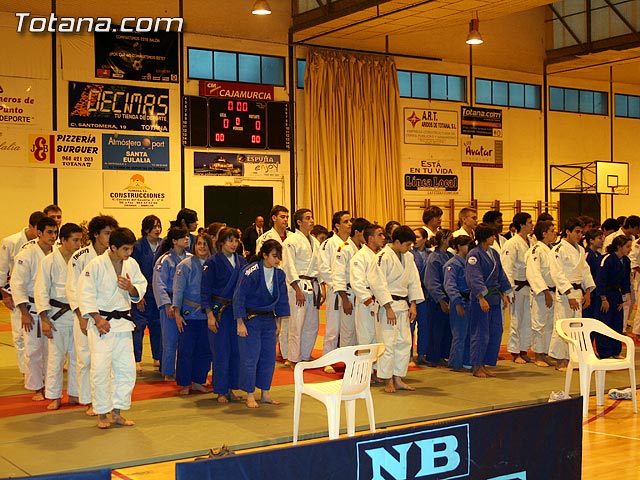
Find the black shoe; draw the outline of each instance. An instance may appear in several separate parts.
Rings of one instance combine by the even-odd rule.
[[[426,366],[428,362],[427,363],[426,359],[424,355],[417,355],[416,359],[415,361],[416,365]]]

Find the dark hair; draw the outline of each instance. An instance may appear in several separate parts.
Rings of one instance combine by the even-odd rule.
[[[595,220],[593,217],[586,215],[581,215],[577,217],[577,218],[581,220],[585,226],[591,224],[592,226],[595,222]]]
[[[614,237],[611,244],[607,246],[606,252],[610,254],[614,254],[619,248],[623,246],[627,243],[633,240],[632,237],[620,234]]]
[[[55,204],[52,204],[45,207],[43,211],[45,215],[48,215],[49,212],[62,212],[62,210],[59,206]]]
[[[384,231],[384,230],[381,225],[373,224],[368,224],[370,225],[366,226],[363,232],[363,235],[365,243],[367,243],[369,238],[375,235],[378,230],[379,229]]]
[[[213,222],[206,228],[206,233],[210,235],[212,239],[217,238],[217,236],[222,228],[226,227],[226,224],[221,222]]]
[[[526,225],[528,219],[532,218],[530,214],[525,212],[519,212],[515,214],[513,218],[513,222],[515,226],[517,232],[520,232],[522,226]]]
[[[615,231],[619,229],[620,227],[619,223],[616,219],[612,218],[607,218],[602,224],[601,226],[602,230],[611,230]]]
[[[270,225],[273,226],[273,218],[274,216],[278,216],[280,212],[289,213],[289,210],[285,207],[281,205],[274,205],[271,210],[270,213],[269,220],[270,218]]]
[[[533,232],[537,240],[541,241],[543,238],[543,234],[547,232],[554,224],[553,221],[549,220],[545,220],[541,221],[538,221],[535,226],[534,228],[534,232]]]
[[[384,228],[385,232],[387,235],[387,236],[391,237],[393,227],[396,226],[401,226],[401,224],[397,221],[393,220],[389,220],[391,221],[387,222]]]
[[[554,221],[554,219],[552,215],[550,213],[546,212],[542,212],[538,217],[537,219],[537,223],[544,221]]]
[[[427,237],[427,232],[422,227],[418,227],[413,229],[414,233],[419,232],[422,238],[426,239]],[[417,239],[417,235],[416,233],[416,237]]]
[[[83,232],[82,228],[78,225],[73,223],[65,223],[60,227],[59,236],[60,239],[67,239],[74,233],[78,233],[82,234]]]
[[[52,226],[58,228],[58,224],[57,223],[53,218],[44,216],[46,217],[41,218],[37,223],[36,226],[37,231],[44,233],[46,227],[50,227]]]
[[[160,218],[155,215],[148,215],[142,220],[141,227],[141,236],[144,237],[148,235],[150,231],[154,229],[156,222],[159,224],[162,230],[162,224]]]
[[[275,250],[278,258],[282,259],[282,245],[278,241],[273,239],[269,239],[263,243],[260,249],[258,257],[261,261],[273,251]]]
[[[616,218],[617,223],[618,222],[619,228],[624,225],[625,222],[627,218],[627,216],[620,216]]]
[[[485,223],[480,223],[476,228],[474,233],[477,243],[479,244],[488,240],[492,236],[496,235],[496,230],[492,225]]]
[[[110,227],[114,230],[120,226],[117,221],[114,217],[107,215],[98,215],[100,216],[93,217],[88,224],[87,228],[90,241],[94,243],[97,236],[105,227]]]
[[[196,240],[193,244],[192,252],[195,256],[196,254],[196,247],[198,239],[203,239],[207,245],[209,249],[209,252],[212,253],[213,251],[213,242],[211,236],[206,233],[207,232],[202,232],[197,235]]]
[[[503,216],[502,212],[495,210],[491,210],[486,212],[483,216],[482,221],[484,223],[494,224],[498,219],[503,217]]]
[[[307,208],[302,208],[300,209],[299,209],[294,212],[293,220],[293,225],[294,229],[299,229],[298,223],[296,222],[301,221],[306,213],[311,212],[311,210]]]
[[[566,220],[563,226],[562,234],[561,235],[563,238],[567,236],[566,233],[568,231],[572,232],[575,228],[584,226],[582,222],[576,217],[570,217],[570,218]]]
[[[134,245],[136,242],[136,238],[134,233],[129,229],[125,227],[120,227],[114,229],[111,233],[109,239],[109,245],[118,248],[122,247],[124,245]]]
[[[602,236],[604,236],[604,232],[600,229],[592,229],[585,233],[585,239],[587,246],[588,246],[590,242],[594,241],[597,237]]]
[[[228,239],[233,237],[239,240],[240,236],[237,229],[232,227],[223,227],[218,233],[215,246],[217,251],[220,252],[222,244]]]
[[[624,223],[624,228],[626,229],[630,229],[640,227],[640,217],[636,215],[632,215],[628,217],[627,218]]]
[[[443,213],[444,213],[442,209],[437,206],[434,205],[427,207],[423,213],[422,218],[423,224],[427,225],[433,218],[442,217]]]
[[[336,230],[336,224],[339,224],[343,215],[350,215],[350,211],[342,210],[344,211],[339,211],[334,213],[332,217],[332,221],[331,226],[332,230]]]
[[[471,248],[473,247],[474,243],[473,239],[469,236],[464,234],[453,238],[450,243],[451,248],[456,249],[454,250],[459,251],[460,247],[467,245]]]
[[[34,211],[29,217],[29,226],[36,226],[39,220],[44,217],[47,216],[41,211]]]
[[[408,241],[415,242],[416,236],[411,227],[405,225],[401,225],[401,226],[395,229],[392,234],[392,241],[399,241],[400,243],[404,243]]]
[[[184,208],[179,211],[177,215],[176,220],[170,222],[170,227],[179,227],[183,226],[182,223],[184,220],[184,227],[186,227],[190,224],[198,221],[197,211],[188,208]]]
[[[322,225],[317,224],[319,225],[314,225],[314,226],[311,231],[311,235],[315,236],[316,237],[319,235],[323,234],[328,236],[329,232],[327,228]]]
[[[352,221],[351,236],[352,238],[358,232],[363,232],[368,225],[370,224],[368,220],[362,217],[358,217]]]
[[[444,240],[450,238],[452,235],[452,231],[448,229],[440,229],[429,241],[429,245],[437,249],[442,245]]]
[[[173,246],[173,241],[176,240],[187,237],[189,233],[186,227],[175,226],[170,228],[167,232],[167,236],[162,243],[160,249],[160,255],[161,255],[169,251]]]

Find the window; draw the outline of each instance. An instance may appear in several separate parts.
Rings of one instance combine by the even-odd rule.
[[[477,78],[475,81],[476,89],[476,104],[483,104],[530,109],[541,109],[541,87],[537,85]]]
[[[306,68],[306,60],[302,59],[298,59],[297,62],[297,88],[303,89],[304,87],[304,79]]]
[[[466,77],[450,75],[398,70],[397,74],[400,93],[400,97],[464,102],[466,101]]]
[[[590,114],[608,115],[608,103],[607,92],[584,90],[556,87],[549,87],[549,108],[553,111],[559,111]]]
[[[640,119],[640,96],[627,95],[623,94],[615,94],[615,116],[618,117],[633,118]]]
[[[251,83],[280,86],[285,86],[285,58],[281,57],[234,52],[188,48],[188,78],[193,79],[216,80]]]

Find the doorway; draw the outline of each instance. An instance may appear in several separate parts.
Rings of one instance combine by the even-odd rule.
[[[214,221],[223,222],[230,226],[239,228],[243,231],[252,224],[257,216],[261,215],[265,220],[265,229],[269,219],[269,213],[273,205],[273,187],[246,187],[224,186],[205,186],[204,194],[205,208],[205,227]]]

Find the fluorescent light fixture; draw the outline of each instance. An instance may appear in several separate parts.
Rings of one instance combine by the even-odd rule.
[[[256,0],[253,7],[252,12],[252,14],[257,15],[268,15],[272,13],[269,5],[267,1],[268,0]]]

